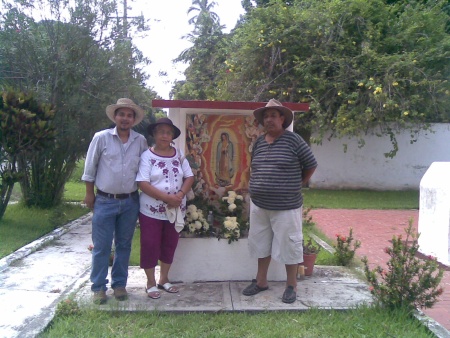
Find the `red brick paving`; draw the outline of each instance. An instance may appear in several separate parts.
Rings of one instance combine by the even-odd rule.
[[[334,239],[336,234],[347,235],[351,226],[353,229],[353,237],[361,241],[361,246],[357,251],[357,255],[361,257],[366,256],[368,257],[369,264],[372,268],[378,265],[382,266],[386,266],[389,256],[384,252],[384,248],[391,245],[390,241],[394,235],[405,235],[405,229],[408,225],[410,219],[412,218],[415,229],[417,232],[419,211],[417,210],[358,210],[336,209],[318,209],[309,211],[313,221],[322,232],[329,238]],[[443,294],[433,308],[424,310],[424,313],[436,321],[448,330],[450,330],[450,271],[445,271],[440,285],[445,289]]]

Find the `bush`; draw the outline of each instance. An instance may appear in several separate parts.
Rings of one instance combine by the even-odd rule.
[[[361,242],[358,240],[352,241],[354,240],[352,231],[354,230],[351,227],[350,229],[348,237],[338,234],[336,234],[337,240],[336,238],[337,243],[335,246],[336,251],[335,251],[334,255],[336,259],[337,264],[344,266],[347,266],[353,260],[356,250],[361,246]]]
[[[302,214],[302,225],[305,227],[312,227],[314,224],[312,217],[309,213],[310,213],[311,209],[311,207],[307,207],[309,208],[304,208]]]
[[[443,276],[443,271],[438,268],[437,259],[430,256],[425,260],[416,257],[419,248],[418,241],[419,235],[415,234],[412,229],[412,220],[410,220],[409,225],[406,231],[407,236],[404,242],[401,235],[392,239],[392,248],[386,247],[385,252],[389,254],[390,258],[387,264],[387,270],[379,266],[372,270],[369,269],[367,257],[363,257],[365,275],[370,285],[370,291],[377,301],[386,307],[390,309],[406,308],[411,310],[418,307],[423,308],[431,308],[437,301],[437,297],[443,293],[443,288],[438,286]]]
[[[56,315],[60,317],[66,317],[78,315],[80,314],[80,308],[78,304],[75,300],[71,298],[68,298],[58,303],[56,310]]]
[[[69,181],[71,182],[78,183],[82,182],[81,179],[82,176],[84,172],[84,167],[85,161],[86,160],[82,159],[78,161],[77,162],[76,166],[70,177]]]

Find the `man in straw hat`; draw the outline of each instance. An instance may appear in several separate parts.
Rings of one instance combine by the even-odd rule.
[[[265,134],[258,137],[253,147],[251,165],[251,172],[249,188],[251,200],[250,211],[250,226],[248,244],[251,256],[258,258],[258,268],[256,278],[243,291],[244,295],[251,296],[268,289],[267,273],[272,257],[276,260],[285,264],[287,276],[286,288],[281,300],[286,303],[292,303],[296,300],[297,286],[297,266],[303,261],[302,230],[302,208],[303,200],[301,190],[302,185],[308,181],[317,167],[316,161],[308,145],[298,134],[285,130],[293,122],[293,113],[289,108],[285,107],[277,100],[271,99],[266,106],[255,110],[253,114],[257,121],[265,127]]]
[[[111,285],[116,299],[121,300],[127,299],[126,287],[128,274],[128,266],[134,232],[139,210],[139,196],[135,179],[138,171],[140,156],[148,147],[144,136],[131,129],[144,119],[144,110],[128,98],[119,98],[116,104],[109,105],[106,109],[106,116],[116,124],[114,128],[103,130],[95,134],[91,142],[86,156],[84,173],[82,179],[86,184],[86,193],[84,201],[89,208],[93,209],[92,228],[93,251],[92,249],[91,289],[94,293],[94,303],[103,304],[107,301],[106,290],[109,260],[113,239],[115,246],[114,259],[111,274]],[[95,195],[94,186],[97,190]]]

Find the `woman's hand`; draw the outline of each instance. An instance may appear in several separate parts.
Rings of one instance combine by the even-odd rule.
[[[166,202],[169,208],[175,208],[180,206],[183,198],[179,196],[182,196],[182,193],[178,192],[178,193],[174,195],[170,194],[169,193],[165,199],[165,203]]]

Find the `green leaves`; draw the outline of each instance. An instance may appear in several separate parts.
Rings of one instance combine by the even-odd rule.
[[[2,92],[1,99],[2,103],[0,111],[0,141],[3,148],[9,155],[11,160],[20,154],[29,151],[35,151],[46,147],[55,137],[55,129],[52,123],[52,117],[54,113],[53,107],[45,105],[39,105],[33,96],[22,93],[17,93],[12,91]]]
[[[328,0],[324,1],[306,0],[289,2],[276,0],[260,3],[254,8],[246,1],[247,14],[231,34],[224,36],[219,47],[209,49],[210,55],[204,59],[198,48],[197,60],[193,61],[186,74],[183,98],[192,100],[202,90],[203,99],[216,100],[253,101],[267,101],[274,97],[282,101],[310,103],[311,110],[296,121],[295,129],[304,128],[322,135],[327,134],[337,138],[347,136],[363,138],[366,133],[390,134],[398,129],[409,129],[414,138],[418,130],[427,128],[430,122],[450,122],[450,86],[448,79],[450,68],[448,57],[450,50],[450,36],[446,33],[449,17],[441,8],[448,0],[433,2],[408,2],[407,6],[390,5],[381,0]],[[193,65],[200,64],[206,60],[215,60],[212,76],[202,76],[201,68]],[[398,147],[395,136],[392,140],[392,150],[386,154],[394,157]],[[204,87],[215,90],[204,91]],[[321,142],[321,136],[314,141]]]
[[[412,310],[418,307],[423,308],[430,308],[438,301],[438,297],[442,294],[443,290],[439,285],[443,275],[443,270],[439,269],[436,258],[430,257],[423,259],[416,257],[419,249],[418,240],[419,235],[414,232],[412,228],[412,220],[410,220],[409,225],[406,229],[406,237],[404,240],[402,236],[394,236],[392,240],[392,247],[385,248],[385,252],[390,256],[386,269],[379,266],[372,270],[370,269],[367,257],[363,259],[365,275],[370,285],[370,290],[375,299],[384,306],[390,309],[407,308],[405,309]]]
[[[0,176],[1,180],[0,189],[0,218],[2,217],[6,209],[14,184],[25,177],[25,173],[19,170],[16,165],[20,162],[20,157],[26,154],[30,154],[51,146],[56,134],[53,124],[54,108],[49,105],[39,104],[33,96],[20,92],[18,93],[10,90],[2,93],[0,100],[0,147],[2,154],[0,161]]]
[[[151,100],[157,95],[151,90],[146,90],[144,82],[146,78],[140,68],[142,64],[148,62],[132,44],[128,37],[135,32],[137,22],[130,20],[125,28],[122,18],[117,16],[117,2],[112,0],[82,0],[71,2],[64,0],[34,0],[32,5],[36,7],[49,8],[39,14],[40,21],[35,20],[31,9],[22,7],[19,0],[6,0],[10,4],[0,18],[0,85],[23,89],[35,93],[39,101],[54,104],[59,110],[45,109],[39,123],[23,124],[21,119],[32,118],[18,111],[11,114],[7,121],[0,121],[0,126],[21,124],[21,140],[27,139],[32,143],[48,126],[46,121],[52,120],[55,139],[45,147],[41,147],[38,151],[24,153],[19,156],[20,170],[26,174],[21,183],[24,199],[27,205],[37,205],[41,207],[49,207],[61,201],[64,185],[75,166],[76,161],[86,153],[90,141],[94,132],[109,126],[110,122],[105,115],[105,107],[109,104],[116,102],[119,97],[129,97],[142,106],[149,107]],[[27,137],[31,132],[35,135],[34,139]]]
[[[354,240],[353,235],[353,230],[354,229],[350,228],[348,237],[338,234],[336,236],[336,245],[334,245],[335,251],[334,255],[338,264],[344,266],[349,265],[352,261],[354,257],[356,250],[361,246],[361,242],[358,240]]]

